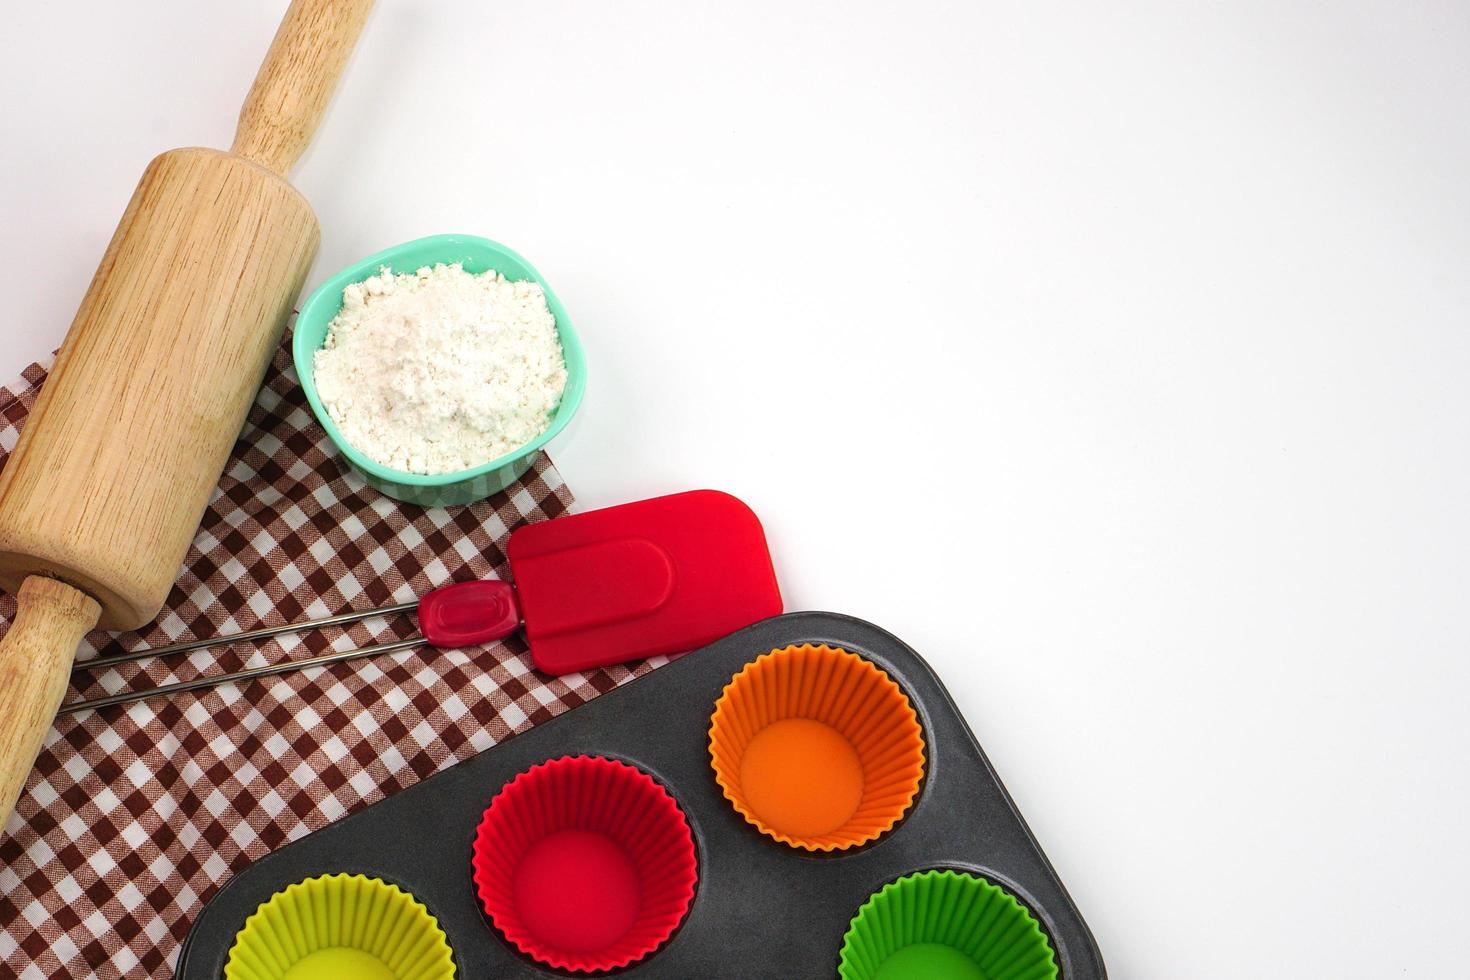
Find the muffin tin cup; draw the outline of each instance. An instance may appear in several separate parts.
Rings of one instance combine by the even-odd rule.
[[[899,686],[883,670],[856,654],[824,644],[804,644],[771,651],[743,667],[724,689],[711,719],[709,738],[711,762],[718,784],[733,808],[764,834],[784,844],[810,851],[837,851],[869,843],[894,827],[910,809],[922,782],[925,761],[923,735],[915,711]]]
[[[335,874],[298,882],[275,894],[252,914],[234,939],[223,972],[224,980],[340,980],[346,976],[360,980],[452,980],[456,972],[447,938],[425,906],[397,886],[361,875]]]
[[[839,980],[1057,980],[1058,970],[1053,950],[1035,918],[1009,891],[977,875],[945,869],[910,874],[886,885],[859,909],[845,936],[839,956]]]
[[[459,978],[497,977],[536,980],[585,976],[535,960],[506,940],[483,909],[470,860],[485,812],[501,789],[535,766],[567,755],[606,756],[647,774],[676,800],[693,836],[699,877],[688,912],[670,938],[651,953],[607,974],[622,980],[688,980],[693,977],[769,977],[828,980],[837,975],[840,949],[859,909],[891,882],[940,867],[974,874],[1004,888],[1029,910],[1052,946],[1060,976],[1068,980],[1104,980],[1107,971],[1085,924],[939,680],[916,653],[891,635],[858,619],[825,613],[796,613],[767,620],[712,644],[255,861],[225,885],[198,915],[179,955],[176,980],[220,980],[227,952],[243,922],[276,892],[306,877],[337,872],[358,873],[400,883],[429,907],[449,940]],[[711,770],[708,735],[714,706],[735,675],[768,651],[807,644],[845,650],[876,667],[902,689],[922,728],[926,773],[901,823],[869,844],[826,854],[776,844],[732,807]]]
[[[653,952],[673,934],[692,902],[698,875],[694,843],[687,820],[670,794],[645,773],[625,763],[596,755],[552,759],[521,773],[495,796],[479,825],[472,850],[473,877],[485,912],[504,937],[524,954],[553,967],[574,971],[604,971],[627,966]]]

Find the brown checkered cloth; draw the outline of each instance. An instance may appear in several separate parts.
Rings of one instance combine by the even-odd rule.
[[[556,678],[536,672],[519,636],[493,646],[447,653],[421,649],[57,719],[0,845],[0,975],[35,980],[172,977],[177,950],[198,910],[234,872],[279,847],[644,673],[659,661]],[[424,510],[379,495],[343,464],[312,417],[284,346],[278,354],[168,601],[157,622],[139,633],[88,636],[81,658],[409,600],[447,582],[507,574],[504,543],[513,527],[563,514],[573,501],[559,473],[543,455],[520,483],[484,503],[450,510]],[[70,700],[414,635],[413,617],[404,615],[318,632],[78,675]],[[0,449],[8,456],[47,371],[37,363],[0,393]],[[0,613],[7,624],[16,611],[13,597],[3,598]]]

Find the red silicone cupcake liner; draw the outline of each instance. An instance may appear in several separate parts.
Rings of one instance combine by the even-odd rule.
[[[646,773],[619,761],[601,757],[579,756],[553,759],[519,774],[494,797],[479,826],[472,852],[473,874],[483,908],[497,930],[520,952],[556,969],[595,972],[626,967],[658,949],[675,931],[691,905],[698,874],[693,836],[687,820],[673,797]]]

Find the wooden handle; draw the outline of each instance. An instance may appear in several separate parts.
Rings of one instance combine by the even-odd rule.
[[[83,593],[57,580],[35,576],[26,579],[19,591],[17,616],[0,643],[0,830],[9,819],[66,690],[75,652],[81,639],[98,621],[100,605]]]
[[[232,152],[248,158],[281,175],[287,174],[310,142],[373,5],[373,0],[292,0],[242,108]]]
[[[153,619],[167,597],[241,429],[318,245],[318,227],[309,205],[283,178],[240,156],[198,148],[167,152],[149,164],[13,450],[0,471],[0,588],[15,594],[27,577],[38,575],[66,581],[100,602],[104,629],[134,629]]]

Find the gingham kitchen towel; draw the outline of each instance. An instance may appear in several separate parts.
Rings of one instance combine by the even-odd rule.
[[[57,719],[0,845],[0,977],[54,980],[172,977],[177,950],[199,908],[231,875],[268,852],[598,695],[663,661],[557,678],[537,673],[519,637],[485,648],[447,653],[424,649]],[[480,505],[429,511],[382,497],[346,468],[311,415],[284,345],[274,363],[163,612],[155,624],[135,634],[88,636],[81,658],[409,600],[450,581],[506,574],[504,543],[513,527],[564,513],[573,500],[560,475],[544,456],[518,485]],[[413,619],[403,615],[244,647],[207,649],[167,663],[148,661],[78,678],[69,700],[413,635]],[[39,363],[0,393],[0,450],[9,454],[46,374]],[[16,606],[9,596],[0,601],[0,617],[8,624]]]

